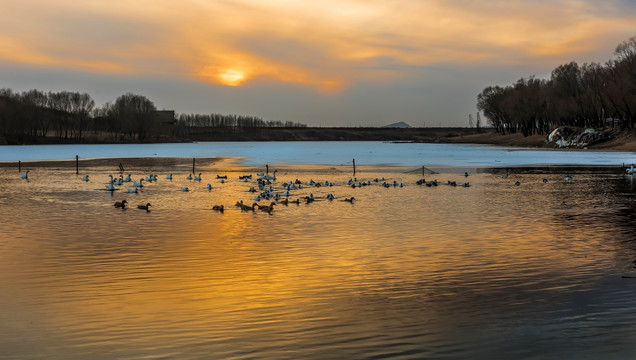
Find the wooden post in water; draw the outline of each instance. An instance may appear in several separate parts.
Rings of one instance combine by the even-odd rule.
[[[21,174],[21,161],[18,162],[19,167],[19,171]]]
[[[80,174],[79,173],[79,162],[78,158],[79,159],[78,155],[76,155],[76,175]]]
[[[194,175],[195,171],[195,158],[193,158],[192,168],[192,172]]]
[[[266,174],[270,173],[269,172],[269,167],[267,163],[266,165]]]
[[[355,159],[353,159],[353,176],[357,175],[356,174],[356,172]]]
[[[425,176],[425,166],[422,166],[422,176]]]

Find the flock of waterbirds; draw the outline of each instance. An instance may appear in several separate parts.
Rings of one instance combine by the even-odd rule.
[[[266,173],[258,173],[254,183],[253,174],[237,176],[239,180],[250,185],[248,192],[255,193],[252,204],[246,204],[241,200],[235,203],[235,207],[245,212],[253,212],[257,210],[271,214],[277,205],[284,205],[305,203],[309,204],[319,199],[311,193],[303,197],[297,197],[293,200],[290,199],[294,190],[298,190],[307,187],[332,187],[337,184],[331,181],[317,182],[312,179],[306,182],[296,179],[295,181],[281,182],[275,187],[277,169],[272,174]],[[131,175],[115,177],[111,173],[104,189],[112,193],[125,188],[126,192],[136,194],[147,184],[158,181],[158,174],[150,174],[137,180],[132,179]],[[375,185],[379,185],[387,188],[404,186],[404,184],[396,181],[388,182],[383,178],[363,181],[353,177],[342,184],[353,189]],[[440,182],[436,180],[428,181],[423,178],[416,181],[415,185],[430,187],[436,187],[440,185],[470,187],[470,182],[459,183],[455,181]],[[116,208],[124,210],[129,206],[126,199],[116,201],[113,205]],[[184,179],[196,182],[202,182],[202,175],[201,171],[197,175],[190,174]],[[226,210],[225,205],[214,205],[210,210],[222,213]],[[138,209],[150,212],[151,202],[137,205]],[[228,175],[216,175],[216,179],[222,184],[228,181]],[[628,175],[636,175],[636,168],[632,165],[625,170]],[[352,195],[341,200],[352,204],[357,200]],[[29,169],[20,174],[23,180],[29,181]],[[323,200],[334,201],[336,198],[332,193],[328,193]],[[81,181],[87,182],[91,180],[87,174],[81,177]],[[169,173],[164,178],[169,181],[173,181],[173,174]],[[205,187],[209,192],[214,187],[208,182]],[[179,189],[183,192],[187,192],[191,189],[186,186]],[[565,180],[569,182],[573,179],[571,175],[566,175]],[[268,205],[258,204],[262,200],[269,201]],[[514,186],[520,186],[521,182],[515,181]],[[465,172],[463,177],[468,178],[469,174]],[[542,182],[547,184],[548,180],[543,178]],[[510,172],[505,172],[507,178]]]

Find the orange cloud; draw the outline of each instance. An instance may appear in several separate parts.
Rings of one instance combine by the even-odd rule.
[[[408,76],[409,68],[440,64],[472,64],[476,62],[531,64],[544,61],[552,66],[556,58],[576,59],[578,54],[595,51],[610,41],[616,43],[633,35],[633,15],[621,11],[618,1],[597,2],[568,0],[549,2],[508,1],[504,2],[447,1],[435,0],[426,2],[357,0],[313,3],[284,0],[267,1],[233,0],[218,2],[187,0],[176,2],[162,0],[112,1],[107,3],[95,0],[76,2],[62,0],[52,3],[41,0],[24,0],[5,9],[0,16],[0,43],[3,49],[0,59],[21,63],[112,73],[139,73],[192,78],[221,85],[240,86],[255,80],[295,83],[326,91],[339,91],[358,81],[384,81],[392,78]],[[604,50],[603,60],[612,56]]]

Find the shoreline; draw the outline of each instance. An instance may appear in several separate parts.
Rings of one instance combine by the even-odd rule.
[[[519,133],[502,135],[493,131],[489,131],[481,134],[472,134],[446,138],[446,143],[469,144],[475,144],[499,146],[529,148],[552,150],[599,151],[607,151],[636,152],[636,129],[628,131],[617,132],[614,138],[606,141],[594,144],[584,148],[557,148],[552,144],[546,143],[546,135],[533,135],[526,137]]]
[[[574,150],[592,150],[636,152],[636,129],[620,131],[616,130],[610,131],[612,139],[590,145],[584,148],[557,148],[551,143],[546,143],[546,135],[533,135],[525,137],[520,133],[510,134],[500,134],[489,128],[483,129],[479,134],[475,128],[306,128],[284,129],[264,129],[251,133],[223,133],[193,136],[189,138],[179,138],[163,137],[144,142],[112,141],[99,141],[69,142],[52,138],[42,138],[24,139],[20,142],[12,142],[4,146],[37,145],[76,145],[139,144],[189,143],[202,142],[292,142],[315,141],[380,141],[385,142],[461,144],[487,145],[539,149]]]
[[[598,172],[620,174],[624,174],[628,164],[618,165],[540,165],[490,166],[412,166],[377,164],[356,165],[357,174],[372,173],[394,173],[415,174],[422,173],[423,178],[440,173],[453,173],[462,174],[466,171],[473,173],[543,173],[548,174]],[[129,173],[167,173],[182,174],[193,173],[193,168],[192,158],[174,157],[162,157],[156,158],[150,157],[82,159],[79,160],[79,176],[88,172],[101,171],[124,174]],[[266,172],[266,166],[257,166],[241,163],[241,157],[196,157],[195,172],[220,172],[236,174]],[[352,174],[352,166],[348,165],[313,164],[285,164],[269,163],[269,171],[277,170],[279,174],[286,175],[296,172],[319,173],[329,172],[343,174]],[[76,168],[76,160],[34,160],[34,161],[20,161],[22,169],[57,168],[72,171]],[[19,166],[19,161],[0,161],[0,169],[14,169],[18,174]],[[124,172],[119,169],[119,164],[123,164]]]

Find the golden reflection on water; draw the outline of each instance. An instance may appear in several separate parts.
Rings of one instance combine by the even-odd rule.
[[[483,351],[503,346],[497,338],[517,331],[517,324],[550,319],[571,306],[569,298],[595,291],[598,282],[625,270],[633,255],[622,237],[633,234],[613,213],[633,200],[633,188],[626,188],[629,198],[618,197],[598,184],[623,181],[610,175],[584,174],[567,183],[561,174],[520,174],[508,176],[478,172],[467,178],[453,172],[425,176],[440,180],[438,188],[414,185],[421,175],[394,169],[388,172],[368,169],[357,177],[363,181],[386,176],[386,181],[404,183],[403,187],[373,185],[354,189],[344,184],[351,175],[337,169],[283,169],[274,185],[295,180],[333,181],[337,186],[295,190],[293,199],[315,194],[316,202],[276,206],[273,213],[239,211],[233,204],[240,199],[251,205],[254,194],[246,190],[255,183],[238,181],[246,169],[208,167],[201,183],[186,180],[184,171],[169,182],[161,172],[158,182],[149,184],[138,194],[103,191],[109,172],[104,168],[89,169],[92,181],[84,183],[70,169],[35,169],[28,183],[6,169],[0,169],[0,179],[13,190],[0,200],[3,239],[0,243],[0,324],[1,346],[12,357],[84,358],[141,357],[172,357],[177,358],[228,357],[343,358],[413,354],[417,357],[467,355],[475,344],[482,344]],[[112,207],[114,201],[126,198],[131,206],[123,211]],[[468,188],[444,185],[447,180],[471,182]],[[153,203],[150,213],[135,208],[137,204]],[[210,210],[215,203],[227,207],[223,214]],[[223,185],[215,175],[228,174],[228,180]],[[334,202],[325,199],[327,192],[336,195]],[[342,200],[353,195],[357,200],[352,204]],[[509,335],[518,345],[527,340]],[[180,192],[182,186],[190,186],[191,192]]]

